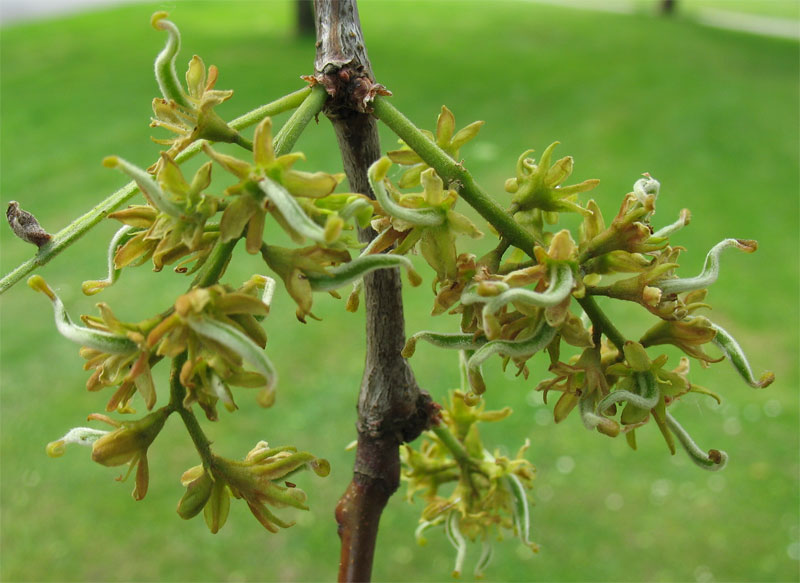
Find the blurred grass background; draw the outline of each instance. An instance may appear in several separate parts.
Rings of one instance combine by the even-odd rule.
[[[663,182],[656,224],[670,223],[684,206],[692,209],[693,223],[673,239],[686,247],[682,274],[698,273],[707,249],[725,237],[756,238],[761,245],[756,255],[726,253],[720,279],[709,294],[714,318],[739,338],[756,370],[773,369],[778,381],[764,392],[745,387],[727,363],[693,371],[692,380],[724,395],[723,406],[686,396],[673,410],[703,447],[725,449],[732,459],[723,473],[703,473],[680,454],[671,458],[654,426],[639,432],[639,451],[585,430],[576,416],[554,427],[550,408],[531,390],[546,373],[545,357],[534,357],[530,381],[503,376],[496,361],[487,366],[489,407],[514,406],[515,414],[501,427],[486,427],[485,441],[513,452],[526,437],[533,441],[529,456],[538,468],[532,534],[543,550],[536,556],[511,540],[498,545],[489,581],[797,581],[800,540],[798,478],[798,43],[706,28],[686,17],[656,18],[650,9],[631,15],[596,13],[519,2],[364,2],[359,7],[376,78],[394,92],[394,101],[416,124],[432,129],[442,103],[454,110],[459,127],[478,118],[488,121],[477,140],[462,151],[472,172],[499,200],[520,151],[562,141],[557,153],[576,157],[575,181],[597,176],[603,182],[593,193],[609,220],[633,182],[646,170]],[[257,440],[294,444],[331,460],[334,470],[325,481],[305,474],[297,481],[309,494],[312,512],[282,511],[299,525],[275,536],[265,532],[241,503],[233,503],[229,522],[217,536],[210,535],[200,517],[185,523],[173,511],[182,493],[179,475],[198,461],[179,423],[173,419],[150,450],[151,484],[146,500],[137,503],[129,496],[133,484],[115,482],[118,471],[93,464],[84,448],[72,448],[61,460],[46,459],[43,446],[103,407],[109,394],[88,394],[77,348],[55,333],[49,303],[21,283],[1,298],[0,578],[5,581],[313,581],[334,579],[339,551],[332,509],[350,478],[356,395],[363,360],[363,314],[346,314],[341,301],[319,295],[314,309],[324,322],[296,323],[292,301],[280,291],[267,324],[269,354],[280,370],[279,400],[274,410],[259,410],[247,392],[237,394],[240,411],[207,428],[220,454],[241,457]],[[196,53],[220,68],[219,88],[237,90],[220,112],[229,118],[301,86],[298,76],[312,72],[314,42],[294,38],[291,2],[140,3],[103,12],[6,27],[0,36],[0,199],[18,201],[55,232],[126,180],[99,164],[111,152],[146,166],[159,150],[149,139],[150,100],[157,94],[150,65],[164,39],[147,24],[152,11],[167,8],[184,33],[182,63]],[[94,312],[94,302],[107,301],[122,319],[138,320],[161,310],[186,289],[186,278],[171,272],[127,271],[116,286],[91,299],[81,296],[79,283],[105,274],[105,244],[117,226],[108,222],[40,271],[74,314]],[[374,577],[378,581],[441,581],[449,578],[454,553],[441,534],[418,548],[412,534],[422,504],[404,504],[400,492],[383,517]],[[453,357],[433,350],[420,350],[411,362],[422,385],[440,400],[458,381]],[[328,121],[322,117],[297,146],[310,157],[305,169],[339,170],[338,154]],[[428,317],[432,298],[426,285],[407,292],[407,328],[453,330],[457,321]],[[0,229],[3,273],[30,255],[32,249]],[[635,305],[613,309],[627,335],[634,338],[651,323]],[[790,17],[795,2],[741,2],[735,8]],[[263,267],[242,252],[225,280],[236,284]],[[384,148],[394,147],[395,139],[384,133]]]

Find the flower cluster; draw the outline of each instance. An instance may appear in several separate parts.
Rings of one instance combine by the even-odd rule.
[[[214,107],[228,100],[234,93],[230,90],[223,91],[214,89],[219,72],[213,64],[207,71],[203,61],[197,54],[191,59],[185,76],[187,89],[183,88],[178,80],[175,68],[181,40],[177,26],[166,18],[167,12],[156,12],[150,20],[154,28],[168,32],[167,44],[156,60],[155,66],[156,78],[163,97],[154,99],[152,105],[154,116],[150,127],[161,127],[177,135],[173,138],[152,140],[157,143],[170,146],[167,155],[172,159],[199,138],[219,142],[246,143],[243,137],[231,127],[214,111]],[[164,165],[163,158],[148,169],[155,174]]]
[[[483,121],[476,121],[455,132],[455,118],[453,114],[446,106],[443,106],[437,120],[435,134],[426,130],[422,132],[435,143],[454,160],[458,161],[461,147],[476,137],[484,123]],[[388,158],[393,162],[407,167],[403,172],[398,181],[398,186],[402,188],[414,187],[420,185],[422,173],[430,167],[416,152],[405,144],[401,148],[387,153]]]
[[[320,477],[328,476],[331,467],[328,462],[307,452],[297,452],[296,448],[289,446],[270,448],[267,442],[259,441],[242,461],[233,461],[214,455],[208,467],[200,465],[188,469],[180,480],[187,490],[178,505],[177,512],[183,519],[190,519],[203,511],[206,524],[212,533],[217,533],[227,520],[231,496],[245,501],[254,517],[269,531],[275,533],[280,528],[287,528],[294,525],[277,517],[268,507],[281,508],[288,506],[308,511],[305,492],[286,479],[303,469],[311,469]]]
[[[106,166],[119,168],[134,179],[149,204],[132,206],[110,214],[110,218],[118,220],[128,227],[124,232],[124,240],[112,240],[109,250],[110,262],[114,265],[109,269],[118,270],[132,264],[140,264],[152,258],[154,270],[158,271],[181,258],[185,258],[175,269],[180,273],[190,273],[195,271],[203,264],[219,235],[216,229],[207,224],[208,219],[216,214],[219,204],[219,199],[204,193],[211,183],[211,162],[204,164],[196,173],[190,183],[185,179],[179,167],[168,154],[162,152],[160,165],[155,181],[148,173],[117,157],[108,157],[103,161]],[[190,270],[184,266],[194,261],[194,267]],[[114,283],[111,275],[107,282]]]
[[[185,353],[187,357],[180,369],[179,378],[181,385],[187,390],[182,405],[187,408],[196,403],[203,409],[209,420],[217,419],[216,403],[221,402],[230,412],[236,408],[230,386],[259,388],[258,403],[265,407],[272,406],[277,376],[275,369],[263,350],[267,342],[266,334],[258,320],[268,314],[272,291],[271,280],[262,276],[254,276],[238,291],[218,284],[207,288],[194,288],[176,300],[173,312],[152,328],[147,337],[147,345],[156,355],[174,358]],[[255,295],[260,289],[266,290],[263,298]]]
[[[529,503],[526,490],[532,487],[535,469],[523,456],[530,443],[525,443],[513,459],[486,449],[479,434],[478,423],[500,421],[512,413],[509,407],[499,411],[485,411],[483,405],[469,406],[462,391],[452,391],[448,405],[442,410],[442,424],[425,434],[418,450],[406,445],[401,451],[404,466],[403,478],[408,484],[407,496],[409,500],[419,493],[426,502],[416,534],[419,544],[425,544],[424,533],[430,528],[440,526],[444,528],[457,553],[454,572],[456,576],[461,573],[467,550],[467,541],[481,541],[482,551],[475,568],[475,575],[479,577],[492,558],[492,539],[509,529],[525,544],[535,551],[538,546],[529,541],[530,522]]]
[[[681,247],[670,246],[670,236],[689,223],[689,211],[683,211],[677,221],[658,230],[650,226],[661,184],[648,175],[637,181],[608,227],[596,202],[579,203],[576,196],[595,187],[597,180],[588,180],[574,186],[560,186],[574,169],[571,156],[551,164],[552,144],[537,163],[525,152],[518,161],[516,176],[505,183],[512,196],[511,212],[538,242],[527,259],[516,249],[502,263],[503,248],[480,259],[448,249],[436,258],[449,257],[451,270],[443,275],[436,261],[427,260],[447,284],[438,293],[433,314],[449,311],[461,316],[460,333],[417,332],[408,341],[403,354],[410,358],[420,340],[442,347],[468,351],[467,373],[471,390],[464,395],[467,403],[477,403],[486,388],[480,367],[492,356],[501,355],[504,365],[512,361],[525,378],[529,375],[527,360],[544,349],[549,351],[554,379],[542,381],[537,388],[546,394],[553,389],[562,393],[554,409],[555,421],[562,421],[577,406],[586,427],[613,437],[623,432],[635,448],[635,430],[653,417],[674,454],[676,436],[696,463],[708,469],[720,469],[726,456],[702,452],[665,408],[687,392],[709,392],[688,382],[689,361],[683,358],[675,370],[665,370],[666,356],[649,357],[647,348],[670,343],[705,366],[728,357],[750,386],[763,387],[772,382],[772,372],[756,379],[740,347],[725,330],[697,312],[705,307],[706,290],[718,278],[720,253],[730,246],[749,253],[757,249],[755,240],[725,239],[709,251],[703,270],[696,277],[682,278],[676,274]],[[626,341],[614,330],[587,326],[574,310],[594,306],[594,295],[638,303],[660,319],[636,342]],[[432,209],[410,209],[388,196],[382,185],[373,183],[383,213],[390,216],[385,232],[415,213],[425,217],[436,214]],[[569,230],[547,231],[545,225],[557,223],[560,212],[578,212],[583,218],[577,238]],[[565,363],[560,360],[562,342],[583,350]],[[385,162],[374,163],[370,176],[381,179],[385,174]],[[714,343],[724,355],[712,358],[702,347]],[[599,342],[601,333],[611,338],[612,344]],[[396,252],[407,252],[412,246],[401,244]]]
[[[57,327],[64,336],[81,345],[80,353],[86,360],[85,368],[95,370],[87,382],[88,390],[98,390],[104,387],[118,387],[106,406],[108,411],[130,412],[130,400],[138,391],[149,410],[155,405],[157,398],[150,367],[164,357],[174,358],[184,353],[188,355],[180,371],[180,380],[187,392],[182,405],[187,408],[196,403],[203,409],[209,419],[217,419],[216,402],[221,401],[229,411],[236,408],[230,389],[230,385],[260,388],[258,400],[263,407],[273,404],[277,375],[273,366],[263,351],[266,343],[266,334],[258,320],[267,316],[275,282],[263,276],[254,276],[238,290],[219,285],[194,289],[178,298],[173,308],[165,314],[135,324],[120,322],[105,303],[98,304],[100,317],[82,316],[83,326],[73,323],[60,299],[39,275],[28,280],[30,287],[47,295],[53,304]]]
[[[128,472],[117,480],[124,481],[136,469],[135,486],[132,496],[137,500],[142,500],[146,495],[149,484],[149,467],[147,459],[148,449],[160,432],[170,412],[166,407],[153,412],[138,420],[120,422],[101,414],[91,414],[88,420],[100,420],[116,428],[112,432],[83,427],[73,428],[60,439],[48,444],[47,453],[52,457],[59,457],[64,454],[66,446],[73,443],[92,447],[92,460],[104,466],[114,467],[128,464]]]

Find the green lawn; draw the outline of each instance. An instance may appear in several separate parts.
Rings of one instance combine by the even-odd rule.
[[[394,93],[394,103],[415,122],[431,129],[443,102],[455,112],[459,126],[480,118],[488,123],[463,154],[476,179],[499,198],[520,152],[560,140],[559,152],[576,157],[575,181],[597,176],[603,182],[593,194],[609,218],[633,182],[646,170],[663,182],[656,223],[670,223],[684,206],[692,209],[693,223],[674,240],[686,246],[684,274],[699,272],[706,250],[726,236],[759,239],[756,255],[725,254],[719,282],[710,290],[713,317],[738,337],[757,371],[772,369],[779,380],[762,392],[744,386],[726,362],[706,370],[695,366],[692,380],[725,396],[722,407],[686,397],[675,410],[702,446],[727,450],[732,460],[723,472],[708,475],[679,455],[671,458],[654,426],[640,432],[639,451],[585,430],[576,417],[557,427],[533,388],[545,373],[545,357],[535,357],[531,380],[505,378],[496,361],[487,366],[489,407],[512,403],[516,413],[504,427],[486,430],[486,442],[513,450],[528,436],[532,442],[530,457],[537,467],[533,536],[543,550],[534,556],[511,540],[498,546],[489,581],[797,581],[800,538],[798,479],[798,284],[798,44],[703,27],[688,20],[583,12],[533,3],[364,2],[360,9],[375,76]],[[313,512],[281,511],[299,524],[276,535],[267,534],[238,502],[222,532],[211,536],[200,518],[185,523],[173,511],[182,493],[179,475],[198,461],[180,424],[173,418],[150,451],[151,488],[144,502],[133,502],[130,483],[116,483],[117,471],[91,463],[86,449],[71,449],[62,459],[47,459],[43,446],[103,407],[108,394],[88,394],[76,347],[56,334],[48,302],[21,283],[0,298],[0,431],[0,580],[9,581],[313,581],[334,579],[339,554],[332,508],[349,480],[356,394],[363,362],[363,314],[347,314],[341,302],[320,295],[314,306],[324,322],[296,323],[292,301],[281,290],[267,323],[269,354],[280,370],[279,400],[274,410],[259,410],[246,393],[238,396],[241,409],[208,429],[217,450],[231,458],[243,454],[259,439],[296,445],[331,460],[334,470],[326,480],[302,475]],[[145,166],[159,151],[149,140],[150,101],[158,92],[150,73],[163,39],[147,22],[159,5],[135,4],[106,12],[5,28],[0,33],[0,194],[2,205],[16,199],[53,232],[125,182],[119,174],[101,167],[102,157],[113,153]],[[194,52],[220,68],[219,88],[237,90],[220,112],[229,118],[302,86],[298,75],[312,73],[313,42],[292,37],[290,2],[176,2],[171,15],[184,32],[183,62]],[[108,302],[122,319],[137,320],[161,310],[188,285],[184,276],[141,269],[124,273],[119,283],[96,298],[82,297],[79,283],[105,274],[105,243],[116,226],[106,223],[40,271],[74,314],[93,312],[95,301]],[[419,548],[412,537],[421,504],[410,507],[397,495],[383,516],[375,574],[378,581],[442,581],[448,579],[454,553],[442,535]],[[439,399],[458,382],[449,355],[421,349],[411,362],[422,386]],[[297,144],[314,166],[336,172],[340,164],[329,122],[322,117]],[[428,317],[432,296],[427,285],[407,292],[407,329],[454,329],[456,322]],[[0,228],[1,272],[8,271],[32,252]],[[631,338],[649,325],[635,305],[619,312],[620,326]],[[226,279],[235,284],[264,267],[243,254]],[[396,142],[385,132],[385,148]]]

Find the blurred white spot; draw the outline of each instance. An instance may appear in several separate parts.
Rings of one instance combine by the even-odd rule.
[[[401,545],[394,549],[392,554],[392,558],[394,562],[402,564],[406,564],[410,563],[413,558],[413,553],[411,549],[407,546],[403,546]]]
[[[673,492],[673,487],[670,481],[665,479],[660,479],[655,481],[651,484],[650,495],[651,502],[657,505],[661,505],[665,503],[667,497]]]
[[[498,158],[498,148],[495,144],[487,142],[476,142],[471,148],[471,156],[475,159],[483,161],[492,161]]]
[[[23,485],[32,488],[38,486],[41,481],[41,477],[38,471],[34,470],[24,470],[22,477]]]
[[[540,391],[530,390],[526,396],[526,401],[529,406],[533,407],[537,407],[543,404],[542,395]]]
[[[796,512],[786,512],[781,516],[780,523],[783,528],[787,529],[790,534],[792,538],[800,539],[800,524],[798,524],[798,518]]]
[[[556,468],[560,473],[565,474],[569,474],[574,470],[575,466],[575,462],[573,458],[569,456],[560,456],[556,461]]]
[[[794,524],[787,528],[791,539],[800,539],[800,526]]]
[[[537,485],[534,491],[534,496],[537,501],[544,503],[546,503],[552,499],[554,495],[554,489],[550,485],[544,484],[542,485]]]
[[[670,462],[677,467],[682,467],[687,465],[687,456],[683,455],[675,455],[670,457]]]
[[[764,403],[763,407],[764,413],[766,416],[774,418],[780,415],[782,411],[782,406],[780,402],[776,399],[771,399]]]
[[[740,433],[742,429],[741,423],[738,417],[728,417],[723,423],[723,430],[726,434],[731,435],[736,435]]]
[[[695,580],[699,583],[709,583],[715,580],[712,571],[708,566],[704,565],[700,565],[694,570],[694,574]]]
[[[800,561],[800,541],[796,541],[789,544],[787,548],[787,554],[789,558],[796,561]]]
[[[719,492],[723,490],[726,485],[726,481],[724,476],[718,474],[714,474],[708,477],[707,482],[708,488],[713,492]]]
[[[624,505],[624,499],[622,495],[614,492],[609,494],[605,499],[605,505],[608,509],[613,511],[617,511],[621,510]]]
[[[543,426],[547,426],[553,423],[553,418],[552,414],[549,409],[541,408],[536,411],[534,415],[534,419],[537,425]]]

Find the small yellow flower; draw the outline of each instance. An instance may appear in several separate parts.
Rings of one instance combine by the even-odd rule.
[[[476,137],[480,129],[485,122],[481,121],[474,122],[456,132],[454,115],[446,106],[442,106],[442,110],[438,117],[435,135],[428,131],[422,131],[453,159],[459,161],[460,148]],[[421,182],[421,174],[430,167],[412,150],[405,145],[401,149],[388,152],[387,156],[392,162],[409,167],[403,173],[398,182],[399,188],[408,188],[418,186]]]

